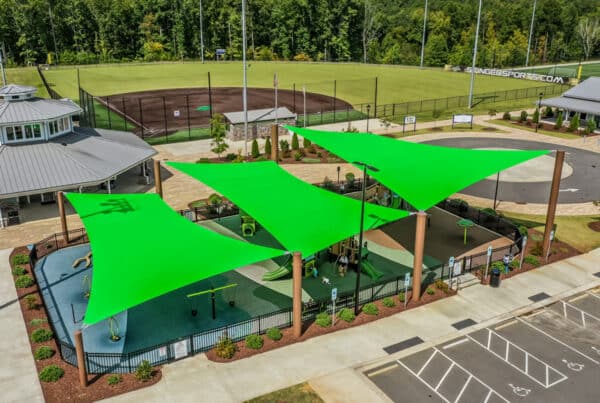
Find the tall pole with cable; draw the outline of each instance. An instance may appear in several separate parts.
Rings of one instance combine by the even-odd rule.
[[[247,95],[247,72],[246,49],[247,42],[246,33],[246,0],[242,0],[242,42],[243,74],[243,99],[244,121],[244,127],[245,155],[248,156],[248,118]]]
[[[482,5],[482,0],[479,0],[479,5],[477,21],[475,37],[473,56],[471,75],[469,96],[468,103],[468,108],[471,109],[473,101],[473,95],[475,76],[475,70],[477,54],[479,33]]]
[[[204,50],[203,29],[203,7],[202,0],[199,0],[199,13],[200,33],[200,45],[201,61],[204,65]]]
[[[4,59],[3,55],[4,47],[3,45],[1,48],[0,46],[0,67],[2,78],[3,86],[7,86],[7,82],[6,75],[4,67]]]
[[[537,0],[534,0],[533,7],[532,16],[530,26],[529,38],[528,41],[526,59],[525,66],[527,67],[529,64],[529,60],[531,45],[532,40],[534,23],[535,17]]]
[[[424,65],[424,51],[426,36],[427,19],[428,7],[428,0],[425,0],[424,21],[423,25],[422,44],[421,53],[420,68],[422,69]]]

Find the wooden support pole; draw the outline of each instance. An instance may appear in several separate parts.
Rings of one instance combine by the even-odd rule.
[[[551,188],[546,219],[543,243],[543,256],[548,256],[551,242],[550,233],[554,227],[554,222],[559,193],[560,185],[565,153],[564,151],[556,151],[556,154],[554,170]]]
[[[88,385],[87,373],[85,363],[85,357],[83,343],[82,331],[77,329],[74,333],[74,338],[77,360],[77,362],[80,384],[83,387],[87,387]]]
[[[412,299],[415,303],[420,300],[421,292],[421,285],[424,250],[425,237],[427,217],[427,212],[420,210],[416,215],[416,230],[415,237],[414,260],[412,278],[413,278],[412,291]]]
[[[68,245],[69,241],[68,228],[67,224],[65,208],[64,203],[64,196],[62,191],[58,191],[60,192],[57,192],[58,206],[61,223],[61,230],[64,235],[63,236],[64,240]]]
[[[278,163],[278,151],[279,147],[278,140],[278,125],[273,124],[271,130],[271,159],[277,163]]]
[[[160,168],[160,161],[156,159],[154,161],[154,175],[156,192],[159,196],[159,197],[163,198],[163,194],[162,183]]]
[[[294,252],[293,255],[293,333],[295,337],[300,337],[302,334],[302,256],[300,252]]]

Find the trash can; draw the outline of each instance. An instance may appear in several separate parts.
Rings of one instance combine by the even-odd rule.
[[[500,270],[496,268],[494,268],[491,273],[490,286],[493,287],[499,287],[501,282],[501,277],[500,279],[501,274]]]

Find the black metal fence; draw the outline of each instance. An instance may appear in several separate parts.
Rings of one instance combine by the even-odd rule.
[[[51,88],[42,72],[42,71],[39,65],[36,66],[38,74],[40,77],[42,81],[45,88],[52,99],[59,99],[64,98],[59,94],[55,91],[55,90]]]

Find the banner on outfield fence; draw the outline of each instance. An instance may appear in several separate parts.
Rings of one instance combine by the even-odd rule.
[[[568,84],[570,80],[570,77],[556,76],[519,71],[499,69],[476,68],[474,69],[475,74],[487,75],[529,80],[547,82],[557,84]],[[471,67],[467,67],[464,71],[470,74],[473,70]]]

